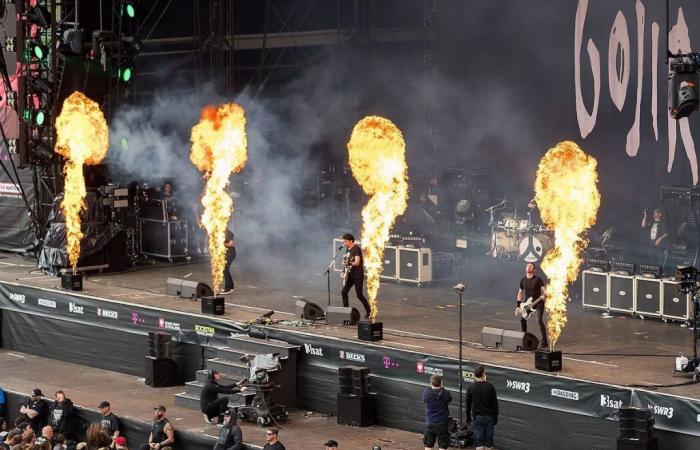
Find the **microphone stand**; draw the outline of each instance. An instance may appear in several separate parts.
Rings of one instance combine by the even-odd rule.
[[[329,308],[331,306],[330,275],[331,270],[334,266],[335,262],[343,247],[342,246],[337,249],[337,250],[334,256],[330,261],[328,266],[326,270],[323,274],[326,275],[327,279],[327,286],[328,302],[328,306]]]

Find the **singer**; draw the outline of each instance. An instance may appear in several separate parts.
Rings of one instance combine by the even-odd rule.
[[[364,307],[365,311],[365,318],[369,318],[370,314],[370,308],[367,300],[363,294],[364,274],[364,267],[362,250],[355,242],[354,235],[347,233],[342,236],[343,242],[343,246],[347,249],[344,258],[345,271],[343,272],[345,282],[341,293],[344,307],[349,307],[349,299],[348,294],[353,285],[355,286],[355,291],[358,298]]]

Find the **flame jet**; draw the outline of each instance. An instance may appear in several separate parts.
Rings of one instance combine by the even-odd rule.
[[[207,106],[202,109],[199,122],[191,130],[191,146],[190,160],[204,175],[206,186],[201,198],[203,209],[201,221],[208,234],[210,259],[214,292],[218,294],[223,280],[223,271],[225,264],[226,249],[224,244],[227,225],[233,210],[233,202],[226,190],[231,173],[239,172],[244,168],[247,158],[247,139],[245,130],[246,120],[243,108],[236,104],[231,103],[218,106]]]
[[[350,166],[354,177],[370,199],[361,212],[363,221],[361,237],[364,254],[364,265],[366,273],[368,296],[371,310],[370,318],[374,319],[378,313],[377,296],[383,263],[383,249],[388,241],[391,228],[398,216],[404,213],[407,207],[408,191],[407,165],[405,155],[405,144],[402,133],[390,120],[376,116],[368,116],[359,121],[354,128],[348,145]]]
[[[75,273],[80,255],[80,244],[83,237],[80,214],[85,208],[86,189],[83,169],[84,165],[95,165],[100,163],[106,155],[109,147],[109,131],[104,115],[98,104],[80,92],[75,91],[63,103],[62,109],[55,122],[56,132],[56,140],[54,151],[66,159],[64,166],[64,196],[61,206],[65,219],[67,234],[66,250],[69,258],[69,262]]]
[[[555,247],[546,254],[542,263],[542,268],[549,279],[547,290],[546,308],[548,315],[547,330],[551,349],[555,345],[567,321],[566,310],[568,298],[568,286],[576,280],[582,260],[581,255],[589,243],[582,233],[595,224],[600,202],[600,195],[597,187],[598,175],[596,170],[597,161],[572,142],[564,141],[549,149],[539,163],[535,184],[535,197],[543,222],[555,232]]]

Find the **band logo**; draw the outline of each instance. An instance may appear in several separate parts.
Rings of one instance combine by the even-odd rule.
[[[525,393],[529,393],[530,391],[531,384],[529,382],[515,381],[511,380],[507,380],[507,382],[506,387],[510,389],[517,390],[521,391]]]
[[[201,325],[195,325],[195,331],[197,335],[208,337],[213,337],[215,334],[215,329],[212,327],[205,326]]]

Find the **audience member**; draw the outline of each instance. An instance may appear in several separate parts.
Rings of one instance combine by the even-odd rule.
[[[154,408],[154,418],[149,436],[148,443],[141,446],[139,450],[155,450],[164,449],[173,445],[175,441],[174,434],[174,430],[171,424],[165,416],[166,410],[165,406],[159,405]]]
[[[4,391],[0,385],[0,419],[6,419],[6,400]]]
[[[29,398],[20,408],[20,413],[26,417],[27,421],[35,434],[38,434],[47,421],[48,409],[46,402],[44,401],[42,391],[38,388],[34,388]]]
[[[449,421],[449,411],[448,406],[452,399],[451,394],[444,387],[442,383],[442,377],[437,375],[431,375],[429,387],[424,390],[423,399],[425,406],[425,428],[424,441],[425,449],[432,449],[437,441],[440,450],[448,449],[450,439],[448,427]]]
[[[98,422],[93,422],[89,427],[87,431],[86,436],[85,442],[89,450],[98,449],[102,447],[111,447],[113,441],[106,430],[102,428],[102,424]]]
[[[53,441],[53,446],[52,450],[65,450],[66,446],[66,442],[67,440],[64,434],[60,433],[57,433],[54,437]]]
[[[208,379],[202,388],[200,394],[200,408],[203,414],[206,423],[212,424],[212,418],[217,418],[219,423],[223,423],[223,412],[227,409],[228,403],[228,397],[224,396],[219,399],[218,394],[235,394],[240,392],[244,389],[238,388],[236,384],[224,385],[220,384],[221,374],[218,370],[210,370],[208,374]]]
[[[72,401],[65,397],[65,393],[60,390],[55,393],[55,401],[51,404],[49,416],[49,423],[55,432],[65,434],[63,435],[72,436],[75,431],[74,423],[75,419],[74,412],[74,407]]]
[[[111,411],[111,404],[107,401],[103,401],[97,406],[102,416],[100,420],[100,425],[101,429],[105,431],[112,440],[112,447],[114,447],[114,441],[120,434],[120,425],[118,417]]]
[[[237,411],[229,409],[224,412],[224,422],[213,450],[243,450],[242,432],[240,428],[237,424]]]
[[[286,450],[285,446],[279,441],[278,437],[279,429],[272,427],[267,429],[266,434],[266,443],[262,450]]]
[[[122,436],[120,436],[115,439],[116,449],[119,450],[128,450],[126,437]]]
[[[50,442],[53,442],[54,435],[54,431],[52,427],[49,425],[47,425],[42,428],[41,432],[41,436]]]
[[[476,380],[467,390],[466,405],[466,413],[467,423],[470,423],[473,416],[473,429],[475,437],[475,446],[477,450],[489,449],[493,449],[494,427],[498,421],[498,413],[499,413],[497,396],[494,385],[486,381],[486,375],[484,365],[480,365],[475,368],[474,373]]]

